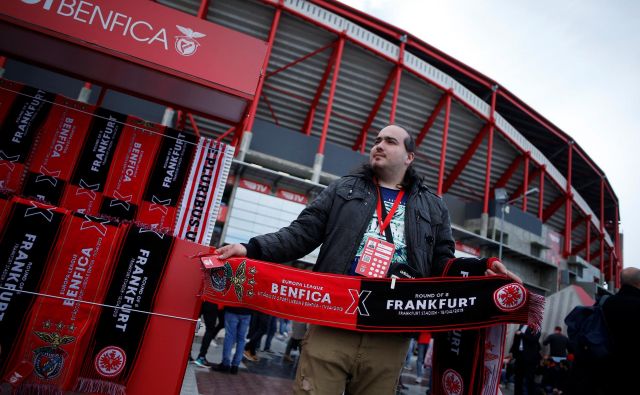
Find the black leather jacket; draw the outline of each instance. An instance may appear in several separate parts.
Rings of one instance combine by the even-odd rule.
[[[363,171],[340,178],[332,183],[288,226],[276,232],[254,237],[246,245],[249,257],[274,262],[285,262],[294,260],[306,255],[322,244],[318,259],[313,271],[342,274],[347,274],[354,259],[359,245],[375,209],[377,196],[374,183],[367,172]],[[417,177],[410,185],[407,196],[405,212],[405,235],[407,246],[409,264],[423,277],[439,275],[448,260],[454,257],[455,244],[452,235],[448,210],[442,199],[431,192]]]

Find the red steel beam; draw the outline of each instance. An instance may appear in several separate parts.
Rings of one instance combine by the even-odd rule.
[[[591,243],[598,240],[598,235],[594,235],[593,239],[589,238],[585,238],[585,241],[572,249],[571,255],[577,255],[583,250],[586,248],[587,251],[589,251],[588,245],[589,247]],[[586,241],[591,240],[588,242]]]
[[[543,217],[544,197],[544,184],[546,169],[546,165],[542,165],[539,170],[539,192],[538,213],[538,217],[541,221]]]
[[[443,131],[440,162],[437,193],[440,196],[442,196],[443,182],[445,166],[446,154],[447,143],[448,137],[448,131],[450,118],[451,108],[451,95],[447,95],[445,110],[445,118]]]
[[[490,123],[486,123],[476,135],[471,143],[456,164],[453,169],[448,176],[444,183],[443,188],[443,192],[446,193],[450,188],[463,171],[472,158],[488,132],[490,127]]]
[[[416,148],[420,145],[434,123],[445,104],[449,102],[451,94],[451,91],[446,91],[442,95],[434,109],[425,123],[416,139]]]
[[[201,136],[200,131],[194,118],[192,114],[191,113],[187,113],[187,116],[193,128],[195,133],[198,138]]]
[[[267,73],[265,78],[267,79],[297,64],[302,62],[307,59],[314,56],[319,53],[335,45],[335,41],[334,41],[303,56],[271,72]]]
[[[524,174],[524,178],[523,182],[524,186],[524,190],[527,191],[529,190],[529,170],[530,156],[530,152],[527,151],[524,156],[525,156],[524,161],[524,166],[523,170]],[[526,193],[523,195],[522,204],[522,210],[523,212],[527,212],[527,208],[528,196]]]
[[[572,231],[576,229],[576,228],[587,220],[587,218],[591,218],[590,217],[589,215],[584,215],[586,216],[581,217],[577,220],[573,222],[572,223],[572,227],[571,229]]]
[[[395,123],[395,117],[400,86],[403,66],[404,53],[405,43],[404,41],[400,43],[399,52],[399,57],[398,62],[396,66],[396,72],[394,90],[392,100],[389,122],[391,124]]]
[[[323,155],[327,136],[333,102],[342,58],[345,40],[344,34],[342,34],[338,42],[335,62],[330,89],[325,112],[323,127],[318,148],[318,153]]]
[[[492,188],[493,192],[496,188],[502,188],[506,186],[508,182],[519,167],[525,155],[517,155],[511,163],[495,184],[494,188]]]
[[[489,127],[487,145],[487,154],[485,174],[485,180],[483,202],[483,209],[482,214],[488,214],[489,207],[491,176],[491,172],[493,149],[493,143],[495,124],[495,120],[496,102],[498,86],[493,84],[492,89],[491,104],[489,118]]]
[[[267,96],[263,90],[261,97],[264,98],[264,101],[268,108],[271,114],[273,120],[276,125],[280,125],[279,121],[271,104]]]
[[[230,127],[227,131],[226,131],[218,137],[216,138],[215,142],[218,143],[220,142],[235,130],[238,126],[238,125]]]
[[[567,170],[566,188],[567,202],[565,206],[565,227],[564,250],[565,257],[570,255],[571,250],[571,234],[572,210],[572,203],[573,199],[572,188],[572,176],[573,146],[573,142],[569,142]]]
[[[338,41],[332,42],[333,48],[334,48],[326,66],[313,99],[312,100],[304,122],[303,131],[307,136],[311,135],[313,124],[315,118],[315,114],[326,85],[327,81],[332,69],[335,62],[337,52],[337,48],[336,44]]]
[[[547,222],[550,217],[561,207],[563,206],[567,200],[567,199],[566,195],[560,195],[556,200],[551,203],[544,211],[542,218],[542,222]]]
[[[197,17],[201,19],[206,19],[208,10],[209,2],[209,0],[201,0],[201,1],[198,12]]]
[[[511,196],[512,199],[516,198],[523,194],[525,192],[525,188],[524,181],[523,183],[518,186],[518,187]],[[541,170],[540,166],[528,174],[530,178],[534,178],[538,176],[541,171]]]
[[[251,131],[253,126],[257,110],[259,99],[261,95],[265,79],[263,74],[261,74],[259,79],[254,98],[251,103],[250,109],[248,113],[246,122],[244,127],[236,130],[236,135],[234,138],[235,141],[239,142],[241,138],[241,134],[246,130]],[[279,23],[283,6],[280,3],[276,8],[272,22],[267,42],[267,48],[262,66],[262,70],[267,70],[275,39],[276,33]]]
[[[397,71],[398,66],[396,65],[389,74],[370,112],[353,147],[354,150],[359,149],[361,153],[364,153],[365,148],[366,144],[367,136],[368,131],[372,124],[390,88],[391,84],[394,80],[397,75],[396,69]]]
[[[601,235],[600,244],[600,269],[601,273],[604,273],[604,245],[605,241],[604,236],[605,232],[604,225],[604,187],[605,189],[604,182],[604,178],[605,177],[601,178],[600,187],[600,237]]]
[[[586,223],[586,240],[591,240],[591,215],[586,216],[588,217]],[[590,262],[591,245],[591,241],[586,249],[586,253],[585,258],[587,262]]]

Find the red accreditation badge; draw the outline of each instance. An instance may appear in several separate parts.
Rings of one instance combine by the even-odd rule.
[[[384,240],[382,240],[372,237],[368,237],[356,267],[356,273],[367,277],[382,278],[386,278],[388,273],[392,258],[395,251],[395,245]]]

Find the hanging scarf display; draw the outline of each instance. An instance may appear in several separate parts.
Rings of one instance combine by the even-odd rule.
[[[434,335],[433,387],[435,393],[468,395],[479,394],[496,394],[498,390],[499,378],[502,356],[504,349],[504,324],[497,324],[480,329],[457,330]],[[483,275],[487,265],[487,259],[465,258],[451,259],[444,270],[444,277],[458,277],[479,276]],[[512,303],[508,300],[514,293],[512,289],[508,292],[499,293],[495,296],[502,300],[507,306]],[[490,257],[489,262],[494,261]]]
[[[173,237],[135,226],[131,226],[126,235],[118,257],[113,276],[105,300],[106,305],[117,306],[118,309],[104,308],[99,317],[94,337],[85,356],[76,391],[92,393],[125,394],[127,382],[134,367],[150,315],[133,310],[146,312],[152,311],[157,290],[170,254]]]
[[[28,86],[20,86],[16,84],[15,88],[20,88],[11,101],[11,105],[0,127],[0,189],[16,192],[21,190],[27,162],[31,148],[35,141],[35,136],[46,117],[51,107],[51,102],[55,99],[56,95]]]
[[[12,376],[25,373],[23,365],[28,364],[32,370],[17,390],[22,394],[61,394],[75,384],[77,374],[97,319],[101,307],[91,304],[73,302],[77,300],[102,303],[112,272],[112,264],[119,240],[120,227],[109,221],[80,214],[69,215],[61,231],[47,270],[48,274],[39,291],[42,295],[35,300],[28,322],[23,328],[23,337],[16,346],[10,360],[8,374]]]
[[[178,201],[183,190],[187,173],[191,164],[196,141],[196,136],[167,127],[159,150],[156,162],[146,187],[141,205],[135,221],[147,224],[156,229],[169,233],[173,233],[175,226]]]
[[[28,173],[22,193],[23,196],[35,198],[55,205],[59,205],[65,187],[70,179],[81,150],[95,110],[93,106],[63,97],[58,95],[38,136],[38,143],[34,148]]]
[[[100,213],[110,217],[128,220],[133,220],[136,215],[151,168],[155,162],[156,153],[162,139],[163,126],[142,120],[135,117],[129,116],[118,144],[104,192]]]
[[[63,207],[90,215],[98,215],[103,193],[110,168],[113,164],[112,159],[126,119],[125,115],[104,109],[98,108],[91,124],[89,133],[69,185],[67,187],[60,205]]]
[[[458,330],[487,327],[499,323],[526,322],[535,327],[539,326],[542,316],[544,299],[528,291],[520,284],[504,276],[472,276],[466,277],[406,279],[398,280],[391,278],[377,279],[312,272],[250,259],[234,258],[221,262],[213,256],[201,258],[207,270],[204,299],[210,302],[233,306],[243,306],[281,317],[316,324],[361,331],[393,332]]]
[[[233,147],[209,139],[201,138],[198,144],[187,184],[180,205],[176,228],[174,235],[178,238],[195,242],[199,244],[209,245],[212,237],[216,219],[234,151]]]
[[[11,349],[25,333],[21,329],[34,300],[35,295],[17,292],[23,290],[33,292],[38,292],[41,282],[48,272],[46,268],[51,246],[57,238],[58,232],[65,217],[65,211],[57,208],[39,203],[13,197],[0,239],[0,298],[0,376],[5,370]]]

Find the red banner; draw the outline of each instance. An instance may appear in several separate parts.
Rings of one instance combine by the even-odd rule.
[[[269,185],[255,181],[246,179],[241,179],[239,185],[240,188],[247,189],[252,191],[270,195],[271,193],[271,188]]]
[[[293,202],[305,205],[308,203],[308,199],[306,195],[301,194],[289,191],[285,189],[279,189],[277,192],[276,196]]]
[[[0,2],[0,13],[16,19],[34,30],[57,33],[65,40],[81,44],[136,63],[153,66],[173,74],[185,74],[210,83],[223,86],[252,97],[255,92],[266,49],[266,43],[250,36],[150,1],[122,1],[96,0],[88,1],[66,0],[6,0]]]

